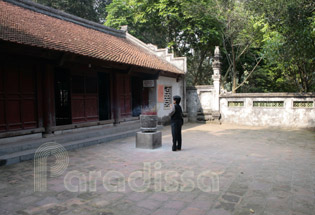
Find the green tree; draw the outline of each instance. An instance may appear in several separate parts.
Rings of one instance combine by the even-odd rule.
[[[211,75],[208,75],[211,71],[210,61],[215,45],[219,45],[221,36],[219,32],[220,24],[215,17],[215,2],[211,0],[144,0],[115,0],[107,8],[108,14],[105,25],[116,28],[118,28],[123,25],[128,25],[129,33],[147,43],[152,43],[157,45],[161,48],[167,47],[177,56],[187,56],[188,60],[188,83],[192,85],[201,84],[209,84],[211,81]]]
[[[110,4],[112,0],[79,0],[81,1],[75,0],[53,0],[55,1],[47,0],[33,0],[33,1],[56,9],[61,10],[66,12],[80,17],[86,19],[97,22],[104,22],[105,20],[106,14],[107,16],[105,9],[106,5]]]
[[[261,48],[266,58],[264,66],[265,72],[269,74],[274,84],[280,91],[286,90],[293,91],[307,92],[315,90],[315,43],[314,24],[315,16],[314,12],[315,4],[313,1],[305,0],[248,0],[246,3],[248,8],[263,16],[268,25],[268,29],[265,33],[264,43]]]
[[[222,23],[223,28],[221,30],[224,57],[223,61],[225,66],[223,66],[223,72],[222,85],[231,89],[233,93],[247,83],[252,74],[258,69],[263,57],[259,51],[263,35],[262,31],[263,23],[260,16],[256,16],[245,8],[243,2],[239,1],[225,0],[217,1],[217,8],[219,12],[219,16],[218,17]]]
[[[119,28],[124,25],[128,25],[128,32],[146,43],[152,43],[161,48],[167,47],[177,56],[186,56],[188,61],[188,72],[187,77],[188,85],[211,84],[212,70],[211,66],[213,49],[216,45],[220,45],[222,52],[222,78],[221,82],[224,87],[235,92],[273,92],[277,91],[296,92],[304,92],[315,91],[315,2],[307,0],[171,0],[59,0],[54,1],[46,0],[33,0],[38,2],[93,21],[101,22],[110,27]]]

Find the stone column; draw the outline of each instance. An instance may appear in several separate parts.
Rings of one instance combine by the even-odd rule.
[[[213,111],[219,114],[220,112],[220,103],[219,99],[220,93],[220,55],[219,46],[216,46],[215,49],[214,56],[214,60],[212,64],[214,74],[212,76],[213,81],[214,91]],[[214,117],[216,118],[215,115]]]

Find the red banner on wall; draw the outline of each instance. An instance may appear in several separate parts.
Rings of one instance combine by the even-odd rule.
[[[158,85],[158,103],[164,103],[164,85]]]

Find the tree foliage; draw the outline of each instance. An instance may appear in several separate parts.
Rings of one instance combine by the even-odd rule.
[[[188,56],[188,84],[193,85],[211,83],[211,62],[212,54],[215,45],[220,45],[222,52],[222,86],[234,92],[258,92],[291,91],[301,92],[314,91],[314,38],[315,32],[314,3],[307,0],[244,0],[240,1],[230,0],[115,0],[107,8],[108,15],[106,25],[117,28],[122,25],[129,25],[130,33],[144,41],[156,44],[160,47],[168,46],[176,55]]]
[[[118,28],[123,25],[128,25],[128,32],[147,43],[152,43],[157,45],[161,48],[168,47],[177,56],[188,56],[188,81],[190,85],[203,84],[211,84],[211,68],[210,61],[215,45],[220,44],[220,35],[219,30],[221,25],[216,18],[214,8],[215,2],[211,0],[121,0],[115,0],[107,8],[108,16],[105,24],[112,27]]]
[[[248,83],[247,81],[256,70],[263,58],[263,55],[258,51],[260,44],[261,46],[263,24],[261,18],[256,16],[250,11],[246,10],[243,3],[239,1],[227,1],[217,2],[218,11],[221,16],[221,22],[223,23],[223,27],[221,30],[223,49],[225,60],[224,62],[226,66],[224,67],[222,83],[223,87],[228,86],[234,93],[239,88]]]
[[[107,15],[106,11],[105,9],[107,5],[111,3],[111,0],[57,0],[32,0],[34,1],[41,4],[58,9],[77,16],[87,19],[91,21],[100,22],[104,22]]]
[[[315,2],[307,0],[249,0],[247,3],[248,8],[257,14],[263,16],[267,24],[264,30],[263,44],[260,50],[266,58],[264,64],[261,69],[265,74],[268,74],[270,82],[274,84],[267,90],[282,91],[304,92],[315,91],[315,36],[314,32],[315,8]]]
[[[163,0],[59,0],[54,1],[46,0],[33,0],[38,2],[96,22],[105,22],[105,25],[119,29],[122,25],[128,25],[128,32],[145,42],[154,44],[161,48],[167,47],[177,56],[186,56],[188,60],[188,68],[187,79],[188,85],[211,84],[212,66],[212,54],[215,46],[219,45],[221,49],[222,60],[221,79],[221,87],[234,92],[306,92],[315,91],[315,2],[308,0]]]

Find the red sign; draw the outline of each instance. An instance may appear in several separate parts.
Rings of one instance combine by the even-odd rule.
[[[164,103],[164,85],[158,85],[158,102],[160,103]]]

